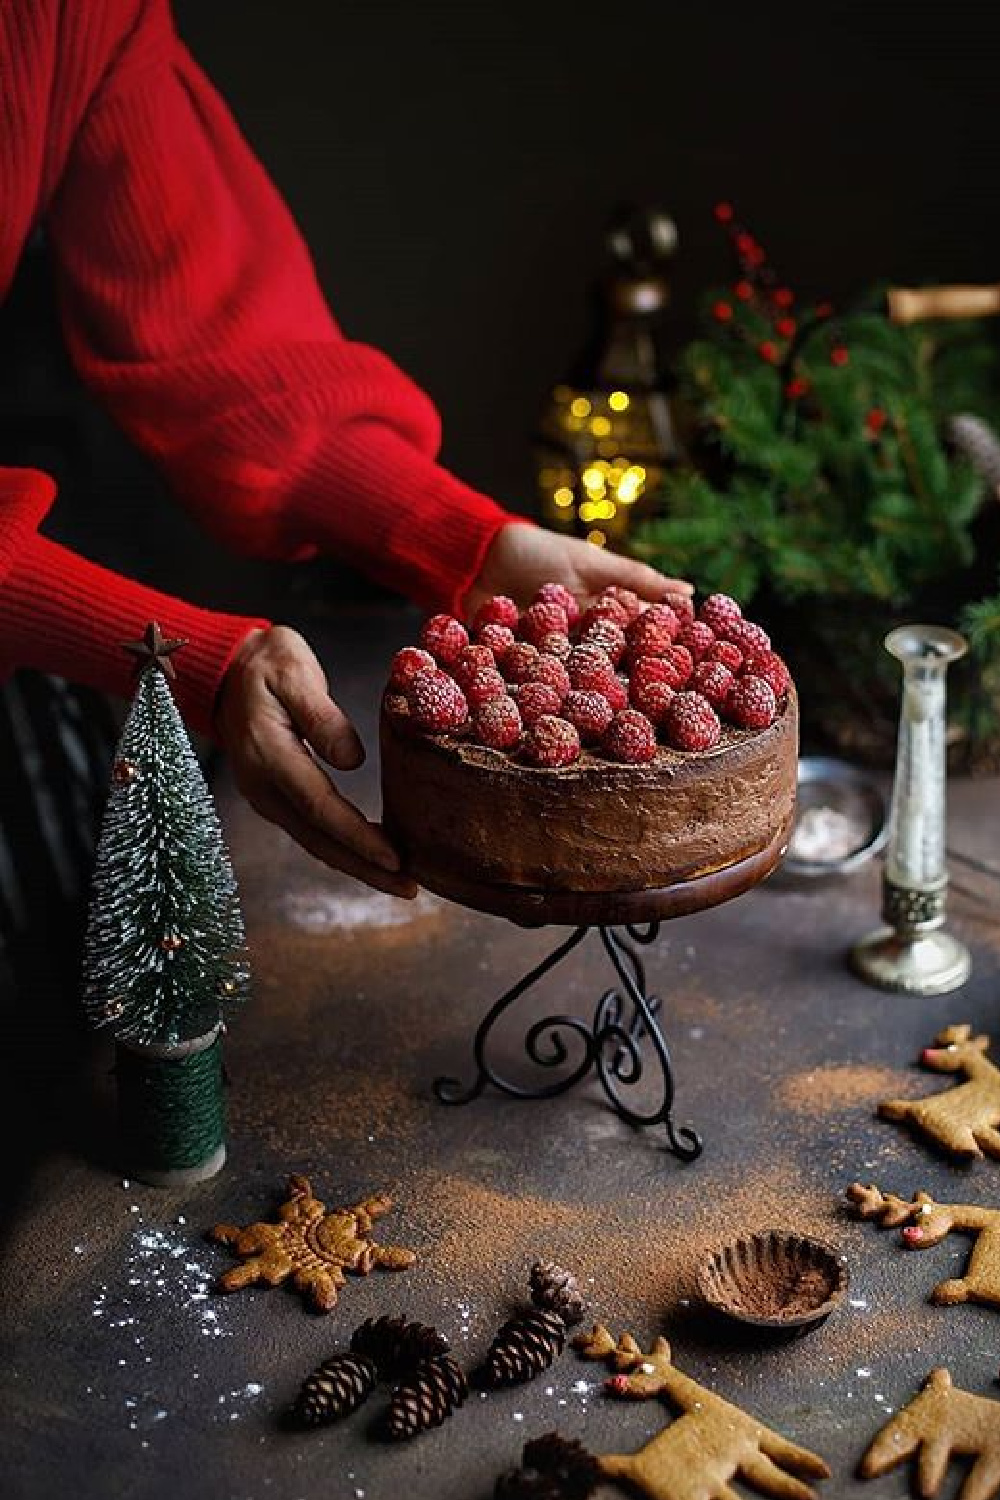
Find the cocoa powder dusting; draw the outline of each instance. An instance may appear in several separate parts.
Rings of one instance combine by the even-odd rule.
[[[913,1096],[917,1079],[913,1072],[868,1064],[833,1064],[790,1075],[780,1083],[775,1095],[782,1105],[798,1113],[819,1116],[858,1106],[867,1106],[873,1113],[881,1101],[888,1098]]]

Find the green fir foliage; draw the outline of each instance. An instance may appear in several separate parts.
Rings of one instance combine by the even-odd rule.
[[[244,997],[248,985],[243,924],[236,883],[214,804],[162,671],[155,664],[144,669],[116,753],[116,770],[98,846],[84,961],[84,1004],[90,1020],[113,1030],[116,1036],[141,1042],[173,1044],[204,1034],[220,1021],[224,1007]]]
[[[1000,411],[995,329],[981,322],[935,321],[903,327],[870,310],[833,318],[825,308],[778,310],[766,283],[744,280],[739,291],[716,292],[706,302],[705,333],[682,354],[681,393],[694,422],[693,466],[667,476],[659,512],[638,529],[636,551],[675,574],[690,576],[706,591],[722,590],[747,603],[756,597],[804,607],[811,602],[903,612],[929,595],[952,602],[954,619],[967,633],[982,671],[996,674],[1000,663],[1000,596],[971,603],[967,571],[974,560],[973,525],[991,494],[968,461],[948,450],[944,423],[955,413],[971,412],[994,424]]]

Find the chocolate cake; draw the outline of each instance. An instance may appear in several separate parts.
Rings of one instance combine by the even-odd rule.
[[[528,719],[507,749],[482,742],[505,714],[517,719],[507,700],[530,704],[525,682],[500,685],[481,676],[484,658],[474,651],[464,678],[461,657],[467,649],[455,632],[444,646],[442,616],[425,628],[425,644],[437,648],[436,664],[428,668],[419,650],[399,653],[381,709],[383,821],[412,875],[430,890],[468,905],[530,922],[636,922],[700,909],[737,894],[763,878],[777,862],[792,827],[796,785],[798,713],[794,689],[762,655],[781,661],[755,638],[765,687],[755,673],[742,673],[751,705],[763,702],[770,722],[755,728],[721,720],[690,681],[712,686],[717,678],[691,666],[686,679],[663,693],[659,724],[632,706],[606,710],[617,731],[577,731],[573,720],[589,726],[591,690],[573,689],[574,656],[563,655],[571,685],[556,711]],[[626,645],[627,678],[609,657],[605,690],[650,705],[636,685],[653,672]],[[559,674],[546,669],[540,679],[559,696]],[[650,618],[641,637],[644,651],[654,640]],[[486,711],[499,695],[504,699],[504,715]],[[592,672],[594,657],[578,654],[576,662]],[[739,678],[728,671],[730,696]],[[679,748],[697,740],[705,748]]]

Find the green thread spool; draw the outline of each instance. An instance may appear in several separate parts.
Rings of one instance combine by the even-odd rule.
[[[204,1035],[179,1044],[142,1044],[119,1041],[117,1051],[118,1112],[121,1132],[130,1160],[130,1169],[139,1180],[155,1186],[185,1186],[208,1179],[220,1170],[226,1159],[224,1093],[221,1024]]]

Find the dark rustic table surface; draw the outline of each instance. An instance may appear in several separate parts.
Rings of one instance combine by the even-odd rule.
[[[860,1453],[889,1413],[908,1400],[932,1366],[946,1363],[962,1386],[1000,1398],[1000,1311],[929,1304],[931,1285],[962,1267],[970,1242],[953,1236],[931,1252],[904,1254],[896,1235],[852,1222],[840,1208],[844,1187],[858,1177],[907,1196],[922,1187],[950,1201],[998,1201],[1000,1162],[956,1169],[873,1112],[878,1099],[942,1086],[913,1063],[941,1025],[964,1020],[1000,1039],[1000,908],[996,886],[952,894],[953,927],[973,948],[973,977],[961,993],[928,1001],[867,990],[844,969],[844,951],[878,917],[877,871],[803,892],[773,883],[717,910],[668,925],[647,960],[678,1070],[678,1115],[704,1132],[704,1157],[686,1167],[611,1116],[594,1084],[552,1102],[523,1104],[489,1093],[462,1109],[438,1105],[429,1086],[439,1072],[469,1072],[472,1033],[486,1006],[560,935],[518,928],[426,896],[400,905],[327,872],[239,803],[222,775],[217,788],[244,894],[256,976],[255,1002],[230,1028],[230,1158],[224,1174],[193,1191],[161,1192],[128,1180],[114,1161],[107,1051],[70,1050],[58,1040],[59,1018],[37,1027],[33,1048],[7,1058],[17,1116],[6,1128],[7,1201],[0,1378],[4,1496],[9,1500],[103,1497],[376,1500],[399,1496],[484,1500],[525,1439],[556,1427],[598,1451],[636,1448],[665,1421],[659,1403],[619,1404],[601,1395],[601,1370],[568,1352],[533,1385],[473,1397],[452,1421],[409,1444],[387,1449],[367,1433],[379,1399],[343,1426],[298,1435],[279,1422],[302,1377],[369,1315],[404,1312],[440,1326],[470,1366],[520,1296],[533,1257],[552,1257],[579,1271],[595,1318],[647,1342],[665,1330],[680,1368],[827,1458],[834,1472],[824,1495],[886,1497],[908,1493],[906,1472],[863,1485],[852,1476]],[[214,1221],[250,1222],[276,1207],[290,1172],[307,1173],[319,1197],[339,1205],[388,1189],[397,1203],[377,1232],[418,1252],[412,1271],[351,1280],[332,1315],[312,1316],[287,1288],[217,1296],[212,1285],[231,1257],[203,1237]],[[774,1224],[813,1231],[837,1243],[850,1259],[850,1300],[818,1331],[784,1346],[740,1345],[699,1311],[692,1278],[704,1249],[729,1235]],[[340,695],[374,750],[366,769],[347,780],[368,811],[378,809],[375,725],[378,692],[391,651],[414,633],[412,614],[365,610],[315,632]],[[951,786],[950,842],[973,855],[996,857],[997,784],[982,781]],[[608,980],[597,945],[577,950],[535,1005],[588,1013]],[[514,1064],[524,1024],[500,1039],[506,1060]],[[957,1467],[941,1494],[957,1492]]]

